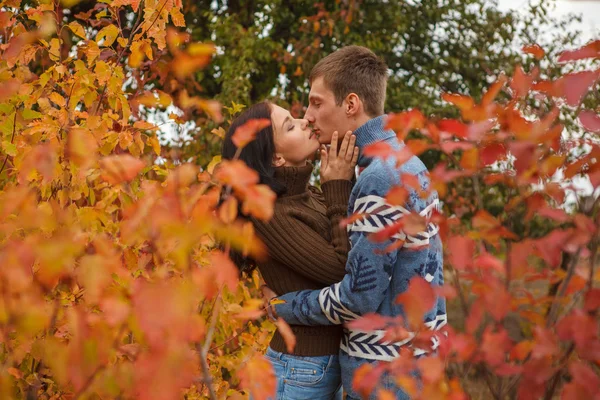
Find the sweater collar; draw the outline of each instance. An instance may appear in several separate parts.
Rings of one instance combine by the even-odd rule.
[[[371,159],[366,157],[362,154],[362,150],[369,145],[381,141],[389,141],[396,138],[396,133],[392,130],[384,130],[385,120],[386,115],[384,115],[371,119],[354,131],[356,138],[356,144],[361,151],[358,162],[358,165],[362,167],[367,165]]]
[[[306,166],[298,167],[281,167],[275,168],[274,178],[286,187],[286,192],[280,196],[283,197],[301,194],[307,192],[308,188],[308,183],[313,171],[313,165],[307,162]]]

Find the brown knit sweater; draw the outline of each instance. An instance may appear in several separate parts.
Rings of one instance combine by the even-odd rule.
[[[277,295],[299,290],[323,288],[341,280],[345,274],[345,266],[350,246],[345,228],[340,227],[340,222],[347,214],[347,209],[352,183],[348,180],[333,180],[322,184],[322,192],[308,185],[312,170],[312,165],[308,164],[304,167],[282,167],[276,169],[275,178],[286,186],[287,192],[278,198],[275,204],[273,219],[266,223],[253,220],[257,234],[267,247],[268,261],[257,266],[267,284]],[[342,326],[290,326],[297,340],[294,354],[301,356],[316,356],[338,354],[342,331]],[[272,349],[279,352],[287,353],[284,341],[280,333],[276,332],[270,344]]]

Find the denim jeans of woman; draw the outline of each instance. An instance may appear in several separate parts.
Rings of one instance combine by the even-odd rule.
[[[341,373],[338,355],[304,357],[281,353],[268,348],[265,356],[272,364],[277,381],[276,396],[270,400],[342,400],[341,379]]]

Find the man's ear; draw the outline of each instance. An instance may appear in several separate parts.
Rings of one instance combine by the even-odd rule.
[[[357,115],[360,109],[361,105],[361,101],[357,94],[353,93],[349,93],[345,100],[345,111],[348,117],[351,117]]]
[[[276,152],[273,156],[272,165],[276,167],[280,167],[284,165],[286,161],[285,160],[281,154],[277,153]]]

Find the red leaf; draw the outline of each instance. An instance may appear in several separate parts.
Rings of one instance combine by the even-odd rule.
[[[552,357],[558,355],[560,352],[559,343],[558,339],[554,333],[548,329],[544,328],[540,326],[536,326],[534,331],[534,335],[535,339],[534,344],[532,348],[532,357],[537,358]]]
[[[590,397],[598,394],[598,390],[600,387],[600,378],[594,371],[590,366],[580,361],[575,361],[570,364],[569,369],[572,379],[576,383],[586,390],[588,395]]]
[[[487,145],[486,145],[480,150],[479,155],[480,153],[480,158],[484,166],[488,166],[505,157],[507,153],[507,151],[503,144],[499,143],[492,143]]]
[[[436,297],[432,285],[420,276],[415,276],[410,281],[407,290],[396,298],[396,303],[401,304],[405,312],[407,321],[411,328],[419,328],[423,323],[424,314],[432,309],[435,305]]]
[[[582,310],[577,309],[567,316],[558,321],[557,326],[557,334],[560,339],[564,341],[573,340],[580,354],[583,355],[590,350],[591,344],[597,341],[598,333],[598,328],[597,321]]]
[[[370,364],[366,363],[357,368],[352,379],[352,389],[368,399],[373,390],[379,385],[380,378],[384,371],[382,363],[378,364]]]
[[[555,209],[545,206],[545,207],[535,210],[536,213],[541,216],[547,218],[552,219],[560,223],[568,222],[570,219],[569,215],[563,210],[559,209]]]
[[[488,119],[482,121],[476,122],[469,124],[467,134],[468,139],[474,141],[480,141],[498,122],[494,119]]]
[[[442,95],[442,99],[448,102],[453,104],[457,107],[462,111],[467,111],[472,109],[475,105],[474,100],[470,97],[456,94],[444,93]]]
[[[379,157],[385,159],[393,155],[395,151],[388,143],[381,141],[367,146],[363,149],[363,155],[366,157]]]
[[[511,343],[506,330],[502,329],[498,332],[492,332],[490,328],[489,328],[484,332],[482,344],[480,350],[482,351],[485,362],[492,367],[501,365],[505,361],[506,354],[511,347]]]
[[[283,338],[286,345],[287,352],[291,354],[293,353],[296,343],[296,338],[292,331],[290,327],[282,318],[278,318],[276,322],[277,327],[279,332]]]
[[[446,248],[449,256],[448,259],[453,268],[459,270],[463,270],[471,267],[475,248],[475,243],[471,238],[460,236],[453,236],[448,239]]]
[[[589,110],[585,110],[580,113],[578,117],[580,122],[586,130],[597,133],[600,132],[600,116],[594,112]]]
[[[438,122],[437,127],[442,131],[450,133],[461,139],[466,139],[467,135],[468,127],[463,123],[459,121],[451,119],[445,119]]]
[[[565,75],[560,80],[562,85],[563,91],[562,95],[565,99],[568,105],[576,107],[594,84],[600,78],[600,70],[594,71],[584,71]]]
[[[580,48],[575,50],[569,50],[565,51],[559,56],[558,61],[563,62],[575,61],[590,58],[595,58],[600,57],[600,40],[596,40]]]
[[[118,184],[124,182],[131,182],[145,166],[144,162],[128,154],[121,154],[119,155],[113,155],[105,157],[99,161],[102,169],[102,178],[110,184]]]
[[[351,321],[347,325],[350,329],[357,330],[365,331],[367,332],[377,330],[381,330],[385,329],[390,322],[390,318],[381,315],[376,313],[370,313],[365,315],[358,319]]]
[[[417,366],[421,373],[421,376],[425,385],[430,384],[434,384],[440,382],[445,375],[445,364],[441,361],[439,357],[422,357],[417,362]]]
[[[585,298],[584,309],[587,311],[594,311],[600,308],[600,289],[596,288],[593,288],[586,293]]]
[[[262,130],[271,125],[271,120],[262,118],[264,119],[252,119],[237,128],[234,133],[232,137],[232,141],[238,149],[245,147],[249,143],[254,140],[258,132]]]
[[[510,87],[514,93],[513,97],[518,98],[524,97],[529,91],[534,80],[535,72],[530,75],[526,74],[520,65],[517,65],[514,72],[510,85]]]
[[[523,53],[532,54],[537,60],[541,59],[545,55],[545,51],[538,45],[536,44],[532,44],[534,45],[527,45],[522,48]]]
[[[530,354],[533,347],[533,342],[528,340],[520,342],[514,346],[510,352],[510,358],[513,360],[523,361]]]

